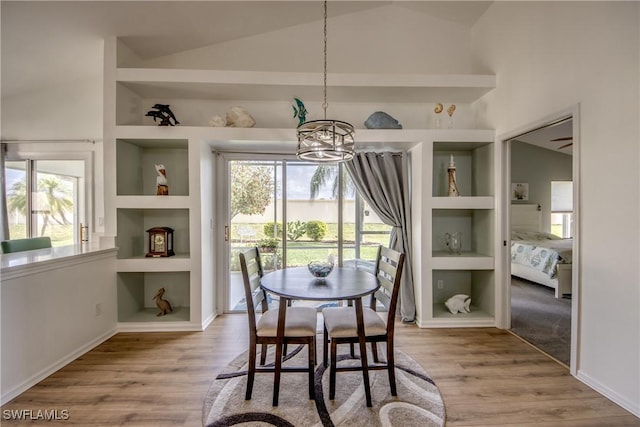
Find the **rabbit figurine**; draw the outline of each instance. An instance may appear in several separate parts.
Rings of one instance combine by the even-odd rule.
[[[169,302],[162,298],[165,292],[165,288],[160,288],[152,299],[155,300],[157,306],[160,311],[158,312],[157,316],[162,316],[168,314],[166,313],[172,312],[172,308]]]

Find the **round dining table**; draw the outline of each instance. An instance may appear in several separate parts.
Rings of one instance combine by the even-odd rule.
[[[317,278],[312,275],[307,267],[292,267],[266,273],[261,279],[261,287],[267,292],[280,297],[278,318],[276,355],[275,359],[276,367],[276,374],[274,378],[274,404],[277,404],[277,397],[279,389],[279,373],[281,369],[283,340],[287,304],[287,300],[302,300],[325,301],[350,300],[354,302],[365,393],[367,406],[372,407],[368,370],[368,366],[363,317],[362,297],[369,295],[377,291],[380,286],[378,279],[375,275],[364,271],[351,268],[335,267],[326,278]]]

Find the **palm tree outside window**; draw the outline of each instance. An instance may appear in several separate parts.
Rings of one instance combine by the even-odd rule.
[[[84,204],[84,160],[7,160],[5,164],[5,189],[9,227],[9,239],[15,239],[31,237],[47,236],[51,238],[53,246],[63,246],[80,242],[79,228],[85,213]]]

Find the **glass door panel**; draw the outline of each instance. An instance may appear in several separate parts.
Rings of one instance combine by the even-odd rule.
[[[286,162],[286,198],[285,202],[286,226],[286,254],[285,258],[287,267],[305,267],[313,261],[340,263],[340,240],[341,236],[340,205],[340,181],[339,173],[340,169],[337,164],[323,165],[301,162]],[[338,304],[336,302],[294,301],[294,305],[302,305],[320,308]]]
[[[228,162],[229,172],[229,220],[228,240],[229,266],[228,310],[233,311],[246,311],[244,290],[239,261],[239,254],[252,247],[259,247],[264,270],[269,271],[282,265],[282,224],[282,203],[277,197],[277,189],[281,188],[282,164],[278,161],[248,161],[238,160]]]

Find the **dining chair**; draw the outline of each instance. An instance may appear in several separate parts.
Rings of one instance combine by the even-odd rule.
[[[6,254],[31,250],[47,248],[52,248],[51,238],[47,236],[42,236],[40,237],[6,240],[0,242],[0,246],[2,253]]]
[[[287,306],[284,331],[283,345],[290,344],[306,344],[308,348],[308,367],[280,367],[281,363],[276,363],[274,367],[265,367],[267,346],[271,344],[277,345],[278,310],[269,310],[266,293],[260,286],[260,280],[263,275],[263,271],[258,248],[256,247],[239,254],[244,285],[249,325],[249,336],[250,340],[247,384],[245,400],[251,399],[253,385],[256,372],[275,372],[275,382],[279,382],[280,372],[308,372],[309,390],[309,399],[315,399],[314,375],[315,365],[315,349],[317,314],[316,309],[312,307],[297,307]],[[256,368],[256,345],[261,345],[260,364],[261,368]],[[274,384],[273,406],[277,406],[279,388],[279,384]],[[256,317],[256,310],[259,305],[262,312],[260,317]]]
[[[374,271],[381,285],[378,291],[372,294],[369,307],[363,307],[363,316],[365,336],[365,341],[371,343],[371,347],[374,365],[367,365],[369,370],[376,370],[387,369],[392,396],[397,396],[395,376],[394,347],[394,328],[396,308],[405,255],[395,250],[380,246],[377,253]],[[353,371],[354,367],[337,367],[337,344],[355,344],[359,342],[355,310],[351,305],[346,307],[329,307],[322,310],[324,321],[324,331],[323,338],[324,350],[323,361],[325,368],[328,363],[327,357],[328,345],[331,344],[330,388],[329,397],[332,401],[335,397],[336,372],[345,371]],[[386,342],[386,363],[380,361],[378,355],[377,342]],[[378,302],[382,304],[387,312],[385,321],[376,310]]]

